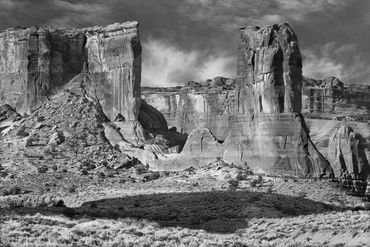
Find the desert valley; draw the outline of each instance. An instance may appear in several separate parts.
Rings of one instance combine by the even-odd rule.
[[[325,77],[313,79],[302,75],[303,62],[299,40],[291,25],[285,23],[262,26],[245,26],[235,31],[240,38],[235,49],[236,77],[230,78],[215,74],[212,79],[184,82],[182,86],[160,87],[141,87],[143,57],[138,21],[81,28],[23,27],[8,28],[0,33],[0,246],[370,246],[370,85],[352,84],[329,74]]]

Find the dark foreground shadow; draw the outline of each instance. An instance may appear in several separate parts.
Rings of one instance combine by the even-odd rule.
[[[241,191],[210,191],[208,192],[180,193],[168,193],[130,196],[119,198],[114,198],[88,202],[84,203],[81,207],[77,208],[56,207],[52,208],[16,208],[4,210],[0,210],[3,213],[12,213],[12,211],[22,214],[30,214],[39,212],[43,214],[63,214],[69,217],[78,218],[86,217],[89,218],[104,218],[113,219],[130,217],[133,218],[144,219],[157,222],[162,226],[186,227],[196,229],[203,229],[209,232],[226,233],[232,233],[239,229],[248,227],[248,220],[255,218],[278,218],[321,213],[332,211],[341,211],[345,209],[306,199],[276,194],[267,194],[255,192]]]

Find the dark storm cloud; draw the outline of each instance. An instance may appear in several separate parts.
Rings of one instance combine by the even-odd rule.
[[[239,39],[238,28],[245,25],[261,25],[285,22],[289,22],[297,33],[304,58],[304,72],[305,76],[322,77],[328,75],[340,76],[345,82],[356,83],[369,81],[370,51],[368,44],[370,21],[368,13],[370,9],[370,0],[281,0],[265,1],[243,0],[118,0],[15,0],[0,0],[0,28],[21,25],[45,25],[78,27],[92,25],[104,25],[115,22],[123,22],[129,20],[139,20],[143,47],[143,84],[162,86],[180,84],[188,80],[198,80],[220,75],[235,76],[235,50]]]

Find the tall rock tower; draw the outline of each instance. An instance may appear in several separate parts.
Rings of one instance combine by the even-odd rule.
[[[242,85],[239,86],[247,86],[253,89],[252,97],[254,101],[254,113],[278,113],[291,112],[300,113],[302,104],[301,102],[302,94],[302,61],[296,34],[293,31],[288,24],[275,25],[271,26],[266,26],[260,29],[259,27],[247,27],[241,29],[241,43],[238,50],[238,57],[237,74]]]
[[[256,171],[273,174],[281,174],[301,176],[318,176],[332,172],[329,163],[321,154],[310,140],[309,131],[301,114],[302,102],[302,61],[297,36],[288,24],[275,25],[262,27],[248,27],[240,29],[241,41],[238,48],[237,69],[237,77],[238,113],[231,125],[230,132],[225,144],[224,159],[230,162],[245,162]]]

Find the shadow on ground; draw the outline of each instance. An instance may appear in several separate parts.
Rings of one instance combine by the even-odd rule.
[[[78,208],[22,208],[5,210],[9,212],[24,213],[63,214],[69,217],[78,218],[104,218],[113,219],[129,217],[154,221],[165,227],[171,226],[188,227],[194,229],[203,229],[209,232],[224,233],[232,233],[239,229],[248,227],[248,220],[255,218],[278,218],[320,213],[332,211],[341,211],[345,209],[338,207],[302,198],[276,194],[267,194],[255,192],[241,191],[210,191],[208,192],[178,193],[168,193],[130,196],[119,198],[114,198],[88,202],[85,203]]]

